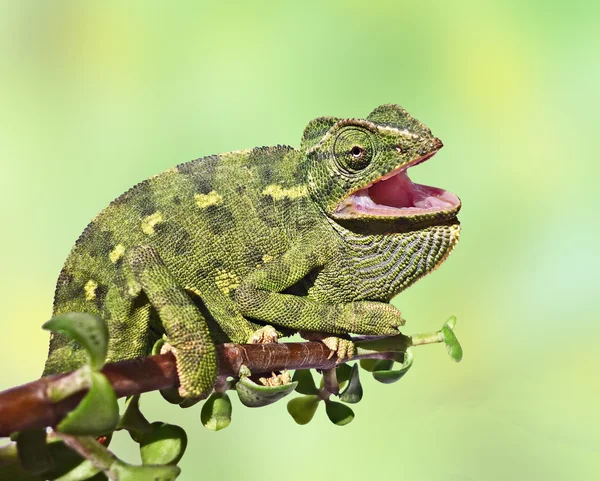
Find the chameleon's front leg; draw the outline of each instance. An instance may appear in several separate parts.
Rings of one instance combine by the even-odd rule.
[[[127,253],[125,261],[127,264],[129,289],[134,290],[141,289],[146,295],[150,303],[156,310],[166,335],[169,348],[176,357],[180,385],[179,392],[184,397],[206,397],[213,389],[218,371],[218,366],[215,346],[206,321],[189,296],[172,275],[154,248],[149,246],[136,246]]]
[[[322,332],[332,334],[346,334],[351,333],[373,335],[387,335],[396,333],[403,321],[398,310],[387,303],[364,301],[334,304],[325,304],[310,298],[280,293],[298,282],[312,271],[327,264],[329,257],[326,246],[314,239],[307,239],[298,243],[279,259],[267,264],[263,269],[258,269],[244,279],[236,291],[236,302],[244,316],[280,326],[297,330]]]

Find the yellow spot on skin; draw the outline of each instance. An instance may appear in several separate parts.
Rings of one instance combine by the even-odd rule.
[[[216,273],[215,282],[216,286],[225,294],[228,295],[230,291],[236,289],[239,285],[239,279],[234,273],[219,269]]]
[[[144,233],[148,235],[153,235],[155,232],[155,226],[163,221],[162,212],[158,211],[148,216],[143,219],[141,224],[141,228]]]
[[[299,185],[288,188],[284,188],[280,185],[276,184],[271,184],[266,187],[261,193],[266,196],[271,196],[275,200],[280,200],[285,198],[294,199],[307,196],[308,192],[306,185]]]
[[[192,294],[197,296],[201,298],[202,297],[202,293],[196,288],[192,287],[185,287],[185,290]]]
[[[274,257],[268,254],[264,254],[262,258],[263,262],[266,263],[273,261]]]
[[[85,298],[87,301],[91,301],[95,299],[96,297],[96,292],[95,292],[98,286],[98,285],[94,280],[90,279],[85,285],[84,288],[85,294]]]
[[[223,198],[214,190],[207,194],[195,194],[194,199],[195,197],[196,204],[199,208],[203,209],[208,207],[222,203]]]
[[[109,258],[112,263],[116,263],[123,255],[125,251],[125,247],[121,244],[119,244],[109,253]]]

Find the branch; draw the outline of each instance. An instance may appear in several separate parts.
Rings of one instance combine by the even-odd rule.
[[[332,352],[321,342],[304,342],[299,343],[241,344],[224,344],[216,346],[219,359],[219,377],[237,376],[241,366],[245,365],[255,374],[269,374],[274,371],[304,369],[330,369],[336,366],[336,358],[331,356]],[[74,408],[85,394],[85,390],[57,403],[52,401],[51,394],[58,386],[70,382],[69,376],[74,377],[77,372],[46,377],[24,385],[0,392],[0,438],[19,431],[57,425],[68,412]],[[169,353],[107,364],[101,371],[107,377],[118,397],[129,396],[146,392],[177,387],[179,383],[174,355]],[[420,335],[413,338],[402,335],[378,338],[356,338],[356,353],[352,360],[363,359],[391,359],[412,345],[445,342],[439,331],[426,335]]]

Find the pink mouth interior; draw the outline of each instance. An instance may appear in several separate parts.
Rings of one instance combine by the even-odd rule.
[[[344,200],[336,209],[336,214],[345,217],[361,214],[396,217],[448,211],[452,210],[461,205],[458,197],[450,192],[439,188],[413,183],[408,176],[406,167],[354,193]]]

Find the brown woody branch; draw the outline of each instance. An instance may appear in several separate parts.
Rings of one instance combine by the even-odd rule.
[[[235,376],[243,363],[255,374],[262,374],[285,369],[330,369],[336,365],[335,356],[331,357],[331,352],[322,342],[304,342],[299,343],[243,344],[224,344],[217,346],[220,377]],[[60,402],[53,402],[50,397],[50,392],[70,374],[61,374],[40,379],[24,385],[0,392],[0,437],[7,436],[18,431],[57,425],[66,414],[73,409],[84,395],[85,391],[80,392]],[[122,397],[179,386],[175,360],[172,354],[169,353],[107,364],[102,371],[110,382],[118,397]],[[396,348],[389,352],[367,349],[375,342],[389,340],[396,346],[403,345],[407,347],[412,344],[411,338],[401,335],[374,341],[366,340],[358,343],[363,345],[353,359],[370,358],[389,358],[398,353]]]

